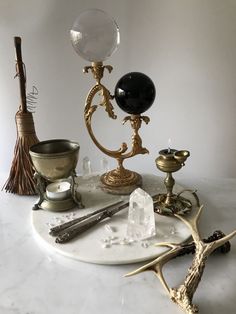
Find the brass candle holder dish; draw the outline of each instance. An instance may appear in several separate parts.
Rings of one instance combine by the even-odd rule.
[[[155,198],[155,209],[158,213],[163,214],[167,214],[171,215],[184,213],[190,211],[192,207],[192,202],[188,199],[181,195],[185,192],[191,192],[195,199],[198,206],[199,206],[199,200],[197,195],[195,191],[189,190],[183,190],[177,194],[173,193],[173,189],[175,184],[175,180],[172,175],[173,172],[176,172],[182,168],[185,164],[185,162],[190,155],[190,152],[186,150],[164,149],[159,152],[160,157],[159,155],[156,159],[156,165],[159,170],[166,173],[166,177],[164,182],[167,192],[163,194],[158,194]]]
[[[80,208],[83,207],[80,194],[76,190],[76,181],[75,183],[76,174],[75,169],[77,164],[79,151],[79,144],[68,140],[61,139],[51,140],[40,142],[30,147],[30,154],[35,171],[35,178],[37,183],[36,188],[39,195],[39,201],[33,206],[33,210],[42,209],[53,211],[61,211],[70,209],[76,206]],[[64,191],[59,188],[64,184],[65,187],[69,186],[68,191]],[[54,188],[52,183],[56,183]],[[54,189],[52,193],[52,188]]]
[[[117,168],[102,175],[101,178],[101,186],[104,191],[114,194],[130,194],[133,190],[142,185],[142,177],[137,173],[124,168],[123,163],[125,159],[130,158],[138,154],[145,154],[149,151],[142,146],[142,141],[139,132],[142,122],[149,123],[149,117],[140,115],[151,106],[155,98],[155,88],[153,83],[149,77],[142,73],[136,72],[132,72],[125,75],[118,81],[115,90],[115,94],[113,97],[108,90],[101,82],[106,68],[110,74],[113,68],[109,65],[103,65],[103,61],[107,59],[116,49],[119,43],[120,39],[119,29],[115,21],[108,16],[105,12],[97,9],[93,9],[82,12],[76,20],[70,32],[72,44],[76,52],[86,60],[91,62],[91,65],[84,67],[84,73],[91,71],[96,82],[89,92],[86,101],[84,112],[84,117],[87,129],[91,138],[96,146],[105,154],[116,159],[118,164]],[[97,139],[92,128],[92,119],[96,111],[99,106],[103,107],[110,118],[117,119],[111,101],[114,97],[115,99],[119,107],[130,115],[123,119],[123,124],[129,120],[133,131],[132,140],[132,148],[128,152],[128,147],[126,143],[122,143],[119,149],[115,150],[111,150],[104,147]],[[93,104],[99,98],[98,104]]]

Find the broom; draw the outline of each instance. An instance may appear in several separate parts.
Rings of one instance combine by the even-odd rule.
[[[22,62],[21,43],[21,37],[14,37],[15,50],[16,54],[16,74],[19,78],[20,92],[20,100],[21,100],[18,112],[16,114],[15,119],[17,131],[17,138],[14,150],[14,155],[9,176],[3,188],[8,192],[17,194],[22,195],[33,195],[37,194],[35,187],[33,164],[32,163],[29,152],[29,148],[34,144],[38,143],[39,141],[36,135],[32,113],[28,110],[27,106],[26,87],[26,79],[24,63]]]

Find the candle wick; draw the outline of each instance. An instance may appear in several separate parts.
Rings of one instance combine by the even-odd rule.
[[[171,153],[171,147],[170,149],[171,143],[171,139],[169,137],[168,142],[168,153]]]

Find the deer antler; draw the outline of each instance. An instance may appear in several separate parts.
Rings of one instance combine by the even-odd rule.
[[[195,246],[195,253],[191,267],[190,267],[183,283],[175,288],[170,288],[165,280],[162,270],[165,264],[176,256],[181,255],[184,245],[171,243],[158,243],[157,246],[165,246],[171,249],[161,255],[153,261],[128,274],[125,276],[130,276],[149,270],[154,271],[157,276],[169,295],[172,301],[178,304],[187,314],[198,313],[198,307],[192,303],[193,296],[202,277],[205,267],[206,260],[211,253],[219,247],[223,245],[236,235],[236,230],[229,234],[221,238],[209,243],[201,239],[198,227],[198,224],[203,206],[200,206],[195,216],[188,219],[182,216],[176,214],[175,216],[185,223],[190,228]]]

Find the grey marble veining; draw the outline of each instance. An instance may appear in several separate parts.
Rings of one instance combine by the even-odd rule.
[[[152,273],[149,272],[125,279],[123,275],[143,264],[112,266],[96,265],[76,261],[57,254],[44,247],[35,239],[30,222],[32,204],[36,201],[36,197],[22,197],[0,192],[1,209],[0,214],[0,314],[128,314],[147,314],[155,313],[164,314],[183,313],[180,309],[170,301],[161,285]],[[207,314],[235,313],[236,286],[236,239],[232,239],[232,251],[226,255],[216,255],[210,257],[202,280],[195,296],[194,300],[200,307],[200,313]],[[205,208],[201,220],[201,231],[204,236],[209,235],[213,230],[220,229],[227,233],[236,228],[236,180],[231,179],[217,180],[181,178],[178,183],[198,189],[200,198]],[[191,256],[176,259],[165,267],[167,280],[174,284],[178,283],[184,278],[187,268],[191,262]]]

